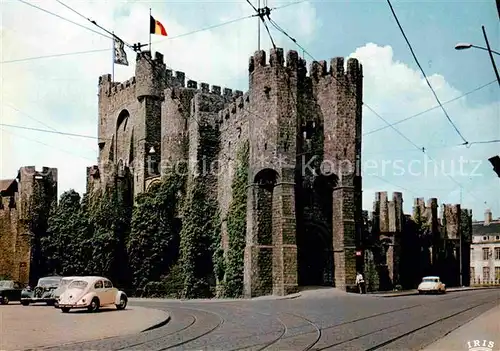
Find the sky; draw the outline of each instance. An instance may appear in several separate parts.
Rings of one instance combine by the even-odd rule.
[[[500,217],[500,182],[487,159],[500,153],[500,142],[478,143],[500,139],[500,92],[487,51],[475,49],[458,51],[453,48],[457,42],[466,42],[485,47],[481,25],[485,26],[492,50],[500,51],[500,28],[495,1],[392,1],[393,8],[422,68],[443,106],[441,108],[419,69],[386,1],[278,1],[268,0],[272,19],[304,48],[305,53],[284,35],[270,28],[274,43],[285,50],[296,50],[310,63],[313,59],[329,61],[333,57],[356,57],[363,65],[363,124],[362,129],[363,209],[372,210],[375,191],[403,192],[405,213],[411,213],[415,197],[437,198],[439,205],[460,203],[473,211],[474,219],[483,220],[485,208],[491,209],[495,218]],[[86,167],[97,163],[97,78],[112,71],[111,40],[94,32],[103,32],[88,21],[55,0],[25,1],[40,8],[35,8],[17,0],[4,0],[1,4],[1,123],[53,131],[52,133],[0,126],[2,145],[0,179],[15,178],[19,166],[58,167],[59,193],[71,189],[84,193],[86,184]],[[163,53],[168,67],[185,73],[188,79],[248,91],[248,59],[257,49],[257,18],[247,18],[209,30],[205,28],[252,15],[254,10],[244,1],[117,1],[60,0],[65,4],[131,43],[148,43],[149,12],[166,27],[169,37],[152,36],[152,50]],[[115,81],[124,81],[134,75],[135,53],[127,50],[130,66],[114,66]],[[272,47],[267,33],[261,28],[261,48],[267,51]],[[89,137],[62,136],[56,132],[79,134]],[[403,122],[387,126],[417,114]]]

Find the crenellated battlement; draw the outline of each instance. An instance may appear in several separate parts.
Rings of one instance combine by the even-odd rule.
[[[270,67],[285,67],[291,70],[300,70],[305,76],[309,73],[309,77],[317,79],[329,76],[337,78],[346,77],[349,81],[356,82],[362,78],[362,66],[356,58],[348,58],[346,68],[344,68],[345,61],[343,57],[336,57],[331,59],[329,67],[325,60],[311,62],[309,72],[306,68],[307,62],[303,59],[299,57],[297,52],[293,50],[288,50],[285,60],[282,48],[270,49],[269,60],[267,60],[266,52],[262,50],[256,52],[249,60],[249,73],[252,73],[260,69]]]
[[[121,82],[112,82],[111,74],[107,74],[99,77],[99,83],[98,81],[100,99],[103,99],[105,97],[110,98],[116,100],[121,100],[121,97],[126,100],[131,96],[135,95],[136,85],[136,78],[132,77],[125,81]]]
[[[293,50],[290,50],[287,52],[286,61],[284,56],[284,52],[282,48],[270,49],[269,60],[267,60],[266,53],[263,49],[255,52],[253,56],[250,57],[249,62],[249,74],[264,67],[286,67],[292,69],[305,68],[306,61],[300,58],[299,57],[297,52]]]

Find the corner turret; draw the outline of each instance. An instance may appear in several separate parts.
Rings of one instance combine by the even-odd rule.
[[[150,53],[152,52],[146,51],[137,54],[136,63],[136,70],[135,74],[136,82],[136,96],[138,101],[147,96],[159,99],[166,85],[167,78],[166,75],[166,66],[164,63],[162,54],[157,52],[155,53],[155,57],[153,60]]]

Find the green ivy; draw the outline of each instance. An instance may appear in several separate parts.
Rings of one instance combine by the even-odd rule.
[[[43,248],[42,243],[48,239],[48,223],[50,215],[57,203],[56,187],[54,187],[50,178],[43,178],[39,180],[34,178],[32,193],[27,204],[26,219],[25,224],[31,235],[30,241],[31,247],[31,259],[30,282],[33,283],[41,276],[48,274],[50,267],[48,267],[43,255]]]
[[[114,187],[110,187],[94,192],[89,200],[87,213],[88,227],[92,235],[92,239],[89,245],[91,246],[92,258],[89,262],[89,269],[95,274],[109,277],[114,281],[116,285],[129,285],[129,271],[126,253],[126,243],[130,231],[131,211],[131,207],[126,198],[120,192],[123,190],[115,185]]]
[[[158,184],[152,186],[147,192],[139,194],[136,198],[136,202],[132,213],[131,232],[127,244],[127,249],[130,267],[133,275],[132,286],[136,289],[145,290],[145,286],[152,281],[158,281],[162,275],[166,273],[176,261],[178,256],[179,234],[179,223],[176,210],[180,200],[179,195],[183,190],[185,177],[176,172],[167,176]]]
[[[237,152],[237,167],[235,176],[232,185],[232,201],[230,205],[227,217],[227,227],[229,243],[229,248],[227,254],[226,272],[224,288],[224,292],[227,297],[241,297],[243,293],[244,252],[246,240],[247,193],[249,158],[249,143],[247,140]]]
[[[80,275],[91,274],[88,270],[88,261],[91,256],[90,247],[91,237],[88,230],[85,210],[79,194],[72,189],[63,193],[60,198],[58,206],[52,211],[48,221],[49,226],[48,229],[49,234],[41,240],[42,252],[48,268],[48,272],[69,275]]]
[[[183,298],[212,297],[215,293],[217,281],[224,267],[220,263],[222,255],[220,249],[221,242],[220,225],[220,219],[217,201],[214,196],[216,185],[216,179],[215,175],[210,167],[218,155],[220,143],[220,134],[218,128],[202,122],[199,126],[198,132],[200,137],[197,152],[198,159],[197,166],[188,184],[187,192],[183,209],[183,219],[180,237],[180,262],[184,270],[184,281]]]
[[[213,256],[214,238],[216,238],[220,230],[217,218],[217,202],[207,195],[209,193],[205,182],[199,178],[194,178],[189,188],[185,204],[180,244],[181,262],[184,272],[184,286],[183,297],[188,298],[209,297],[213,296],[213,289],[215,286],[215,280]]]

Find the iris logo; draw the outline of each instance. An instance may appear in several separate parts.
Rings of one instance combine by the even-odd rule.
[[[468,350],[471,351],[494,351],[493,348],[495,344],[493,341],[483,340],[473,340],[467,342]]]

